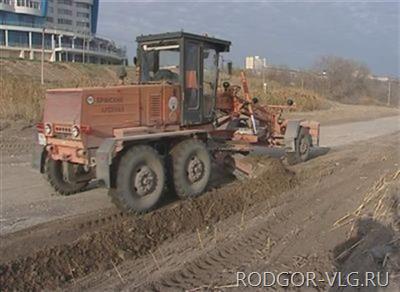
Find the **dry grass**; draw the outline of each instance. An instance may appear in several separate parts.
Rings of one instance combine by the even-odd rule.
[[[0,102],[0,118],[7,120],[23,120],[30,123],[40,119],[46,89],[61,87],[68,88],[68,87],[89,86],[102,85],[89,82],[83,77],[81,81],[79,82],[68,81],[61,84],[57,82],[48,82],[42,87],[41,82],[29,77],[24,76],[24,77],[17,78],[13,76],[3,76],[0,77],[1,82],[2,94]]]
[[[40,80],[40,63],[27,61],[0,60],[1,71],[0,72],[1,95],[0,104],[0,119],[5,120],[23,120],[29,123],[37,122],[41,117],[43,102],[46,90],[52,88],[64,88],[94,86],[104,86],[118,83],[116,72],[118,66],[109,66],[99,65],[63,63],[45,64],[45,85],[42,86]],[[129,70],[129,75],[134,76],[133,70]]]
[[[12,77],[6,77],[2,76],[0,79],[2,91],[0,103],[0,119],[17,120],[21,119],[30,122],[37,120],[42,107],[42,103],[45,89],[41,87],[40,82],[36,82],[28,79],[19,79]]]
[[[116,73],[118,66],[93,65],[89,64],[59,63],[45,63],[44,71],[45,73],[45,84],[43,87],[40,82],[40,62],[16,60],[0,60],[0,81],[1,85],[0,116],[0,120],[21,120],[30,123],[40,120],[41,116],[44,97],[46,89],[55,88],[83,87],[88,86],[103,86],[116,84],[118,81]],[[261,102],[271,104],[286,104],[287,97],[293,98],[296,104],[297,111],[310,111],[318,109],[327,108],[329,104],[326,99],[313,92],[294,87],[284,87],[273,81],[268,82],[267,94],[263,93],[262,79],[259,77],[249,77],[249,84],[251,94],[260,98]],[[134,68],[128,68],[128,82],[133,81],[134,75]],[[239,85],[241,84],[238,76],[232,76],[230,83]]]
[[[400,169],[392,173],[387,173],[381,176],[369,190],[365,195],[361,204],[353,211],[335,221],[331,230],[337,229],[349,224],[352,224],[349,232],[348,233],[348,239],[352,235],[355,225],[362,215],[372,211],[372,219],[385,221],[386,217],[390,215],[390,211],[393,207],[393,194],[395,194],[394,190],[399,186]]]
[[[314,92],[310,90],[303,89],[299,87],[291,86],[283,86],[278,83],[274,81],[270,81],[266,80],[267,85],[266,89],[266,93],[264,93],[262,78],[252,77],[249,78],[249,83],[251,94],[258,97],[261,101],[268,104],[277,105],[286,105],[288,98],[293,99],[296,105],[296,111],[310,111],[329,108],[330,104],[325,97],[321,96]]]

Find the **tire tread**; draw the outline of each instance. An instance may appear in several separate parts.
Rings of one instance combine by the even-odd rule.
[[[151,152],[154,156],[157,159],[161,162],[163,170],[165,169],[163,161],[157,151],[153,148],[149,146],[145,145],[138,145],[130,148],[124,155],[121,159],[117,172],[117,184],[116,188],[109,188],[108,195],[110,196],[111,200],[121,211],[140,215],[151,211],[155,209],[158,205],[160,200],[148,209],[144,210],[135,209],[134,207],[129,205],[124,198],[125,197],[121,194],[122,190],[118,188],[118,181],[122,179],[124,175],[128,175],[126,170],[130,168],[130,161],[137,156],[143,155],[143,153],[147,152]],[[164,179],[165,182],[165,171],[163,171]]]

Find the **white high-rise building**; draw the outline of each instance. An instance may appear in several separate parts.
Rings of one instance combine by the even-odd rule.
[[[20,58],[33,60],[40,58],[42,49],[42,38],[44,34],[44,51],[46,60],[53,61],[62,61],[117,64],[123,63],[127,59],[125,50],[115,45],[113,41],[96,36],[98,18],[99,0],[0,0],[0,51],[2,57]]]
[[[264,68],[266,67],[266,58],[262,58],[259,56],[247,56],[245,60],[245,69],[249,70],[260,71]]]
[[[92,34],[96,33],[97,25],[97,21],[98,1],[94,0],[49,0],[47,10],[46,25],[50,28],[56,28],[84,34]]]

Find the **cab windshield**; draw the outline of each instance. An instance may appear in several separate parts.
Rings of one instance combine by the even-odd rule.
[[[154,46],[142,45],[142,58],[141,62],[142,66],[141,80],[145,82],[154,81],[168,81],[174,83],[178,83],[179,81],[180,67],[179,69],[180,59],[180,54],[179,45],[172,45]]]

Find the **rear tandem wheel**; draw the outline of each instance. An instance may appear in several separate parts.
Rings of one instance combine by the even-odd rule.
[[[171,157],[171,173],[173,184],[172,182],[176,195],[183,199],[196,197],[204,192],[208,184],[211,172],[211,160],[210,155],[204,143],[198,140],[193,139],[189,139],[181,142],[173,147],[170,153]]]
[[[116,189],[110,189],[109,194],[116,205],[125,211],[132,211],[138,213],[143,213],[155,208],[161,198],[164,189],[165,179],[165,174],[163,162],[156,150],[149,146],[142,145],[133,147],[126,152],[122,158],[118,168],[116,182]]]

